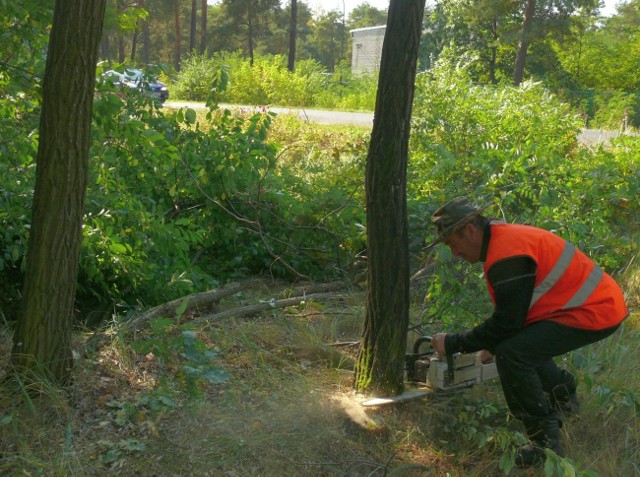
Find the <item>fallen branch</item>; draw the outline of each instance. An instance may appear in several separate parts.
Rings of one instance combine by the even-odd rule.
[[[203,316],[193,321],[195,322],[208,321],[222,318],[246,316],[251,316],[270,309],[278,309],[298,305],[305,301],[330,299],[342,295],[338,292],[328,292],[324,293],[315,293],[298,296],[285,299],[275,300],[271,300],[254,305],[243,306]]]
[[[335,281],[331,282],[323,283],[318,284],[312,283],[300,285],[292,289],[291,288],[291,293],[302,294],[308,294],[324,292],[328,292],[342,290],[347,286],[347,283],[343,281]]]
[[[192,294],[152,308],[124,323],[125,329],[137,329],[140,325],[144,324],[151,319],[160,316],[174,316],[179,306],[187,299],[188,303],[185,312],[200,308],[209,310],[211,306],[217,303],[224,298],[235,294],[251,285],[254,281],[240,282],[229,283],[218,289]]]
[[[329,343],[328,346],[339,347],[356,347],[360,345],[360,341],[350,341],[346,342],[339,342]]]

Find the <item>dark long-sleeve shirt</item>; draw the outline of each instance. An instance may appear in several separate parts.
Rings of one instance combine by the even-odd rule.
[[[523,327],[530,305],[535,283],[537,265],[533,259],[527,256],[514,256],[495,263],[487,272],[487,277],[495,292],[495,307],[491,316],[485,321],[469,331],[453,334],[448,334],[445,339],[445,348],[448,353],[463,352],[467,353],[485,349],[493,352],[497,344],[520,331]],[[489,223],[484,230],[481,258],[483,263],[486,259],[491,236],[491,227]]]

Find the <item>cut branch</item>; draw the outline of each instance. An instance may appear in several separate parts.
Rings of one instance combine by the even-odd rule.
[[[278,309],[301,304],[303,302],[313,300],[324,300],[341,296],[340,292],[328,292],[326,293],[317,293],[307,294],[290,298],[277,300],[272,300],[258,304],[239,307],[203,316],[201,318],[194,320],[196,322],[207,321],[231,317],[251,316],[267,310]]]
[[[126,329],[136,329],[147,322],[151,319],[160,316],[173,316],[178,308],[187,299],[188,303],[185,311],[190,311],[200,308],[210,309],[212,305],[217,303],[224,298],[235,294],[249,286],[254,281],[249,281],[241,283],[237,282],[230,283],[218,289],[208,291],[189,295],[155,307],[129,320],[124,325]]]

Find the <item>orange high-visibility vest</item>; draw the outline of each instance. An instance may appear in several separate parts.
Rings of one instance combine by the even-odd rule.
[[[529,226],[492,223],[490,239],[484,269],[490,296],[495,305],[495,292],[487,277],[487,272],[496,262],[508,258],[522,256],[532,257],[537,266],[535,286],[528,313],[525,322],[525,326],[541,320],[550,320],[581,329],[600,330],[617,325],[629,315],[622,291],[615,281],[583,253],[563,239],[547,231]]]

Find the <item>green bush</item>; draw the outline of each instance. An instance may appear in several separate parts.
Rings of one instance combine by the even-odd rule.
[[[294,72],[290,72],[287,68],[286,58],[281,55],[256,55],[253,64],[239,53],[231,53],[221,52],[210,57],[206,55],[193,55],[185,60],[171,87],[172,97],[186,100],[205,101],[219,82],[220,72],[223,68],[228,76],[228,85],[225,89],[216,91],[216,99],[220,102],[251,105],[266,105],[300,107],[313,107],[349,110],[374,110],[375,100],[377,85],[377,72],[359,77],[351,77],[348,67],[344,64],[333,74],[327,73],[325,68],[314,60],[301,60],[296,63]]]
[[[605,94],[607,93],[603,93],[596,95],[595,102],[596,110],[593,118],[588,125],[592,128],[619,131],[623,131],[628,128],[640,128],[640,94],[636,94],[620,92]]]
[[[208,58],[206,54],[202,55],[192,54],[181,60],[181,68],[171,86],[171,96],[177,98],[184,100],[197,101],[205,101],[209,96],[216,80],[216,72],[223,63],[219,57]]]
[[[485,205],[492,205],[491,212],[511,222],[532,224],[551,230],[566,238],[595,258],[607,271],[614,273],[622,269],[637,252],[638,228],[634,218],[640,212],[636,199],[640,183],[637,177],[640,161],[634,149],[640,141],[634,137],[623,138],[610,149],[579,148],[576,139],[581,121],[568,107],[538,84],[526,83],[519,88],[478,86],[471,81],[466,63],[455,65],[445,59],[438,62],[432,71],[420,75],[417,82],[408,187],[411,228],[430,240],[434,234],[428,222],[432,212],[447,200],[459,195],[467,195]],[[421,258],[434,262],[436,269],[428,296],[432,298],[431,306],[434,313],[443,308],[448,311],[439,317],[455,328],[476,322],[482,317],[475,301],[482,286],[477,268],[463,264],[439,266],[452,258],[446,247],[438,247],[432,256]]]
[[[17,84],[11,82],[9,77],[0,74],[0,227],[0,287],[3,291],[0,301],[0,316],[4,315],[11,319],[15,317],[20,294],[29,229],[31,221],[31,207],[35,177],[35,161],[38,145],[38,136],[39,104],[38,93],[34,85],[29,89],[19,88]],[[25,85],[21,79],[17,83]]]

